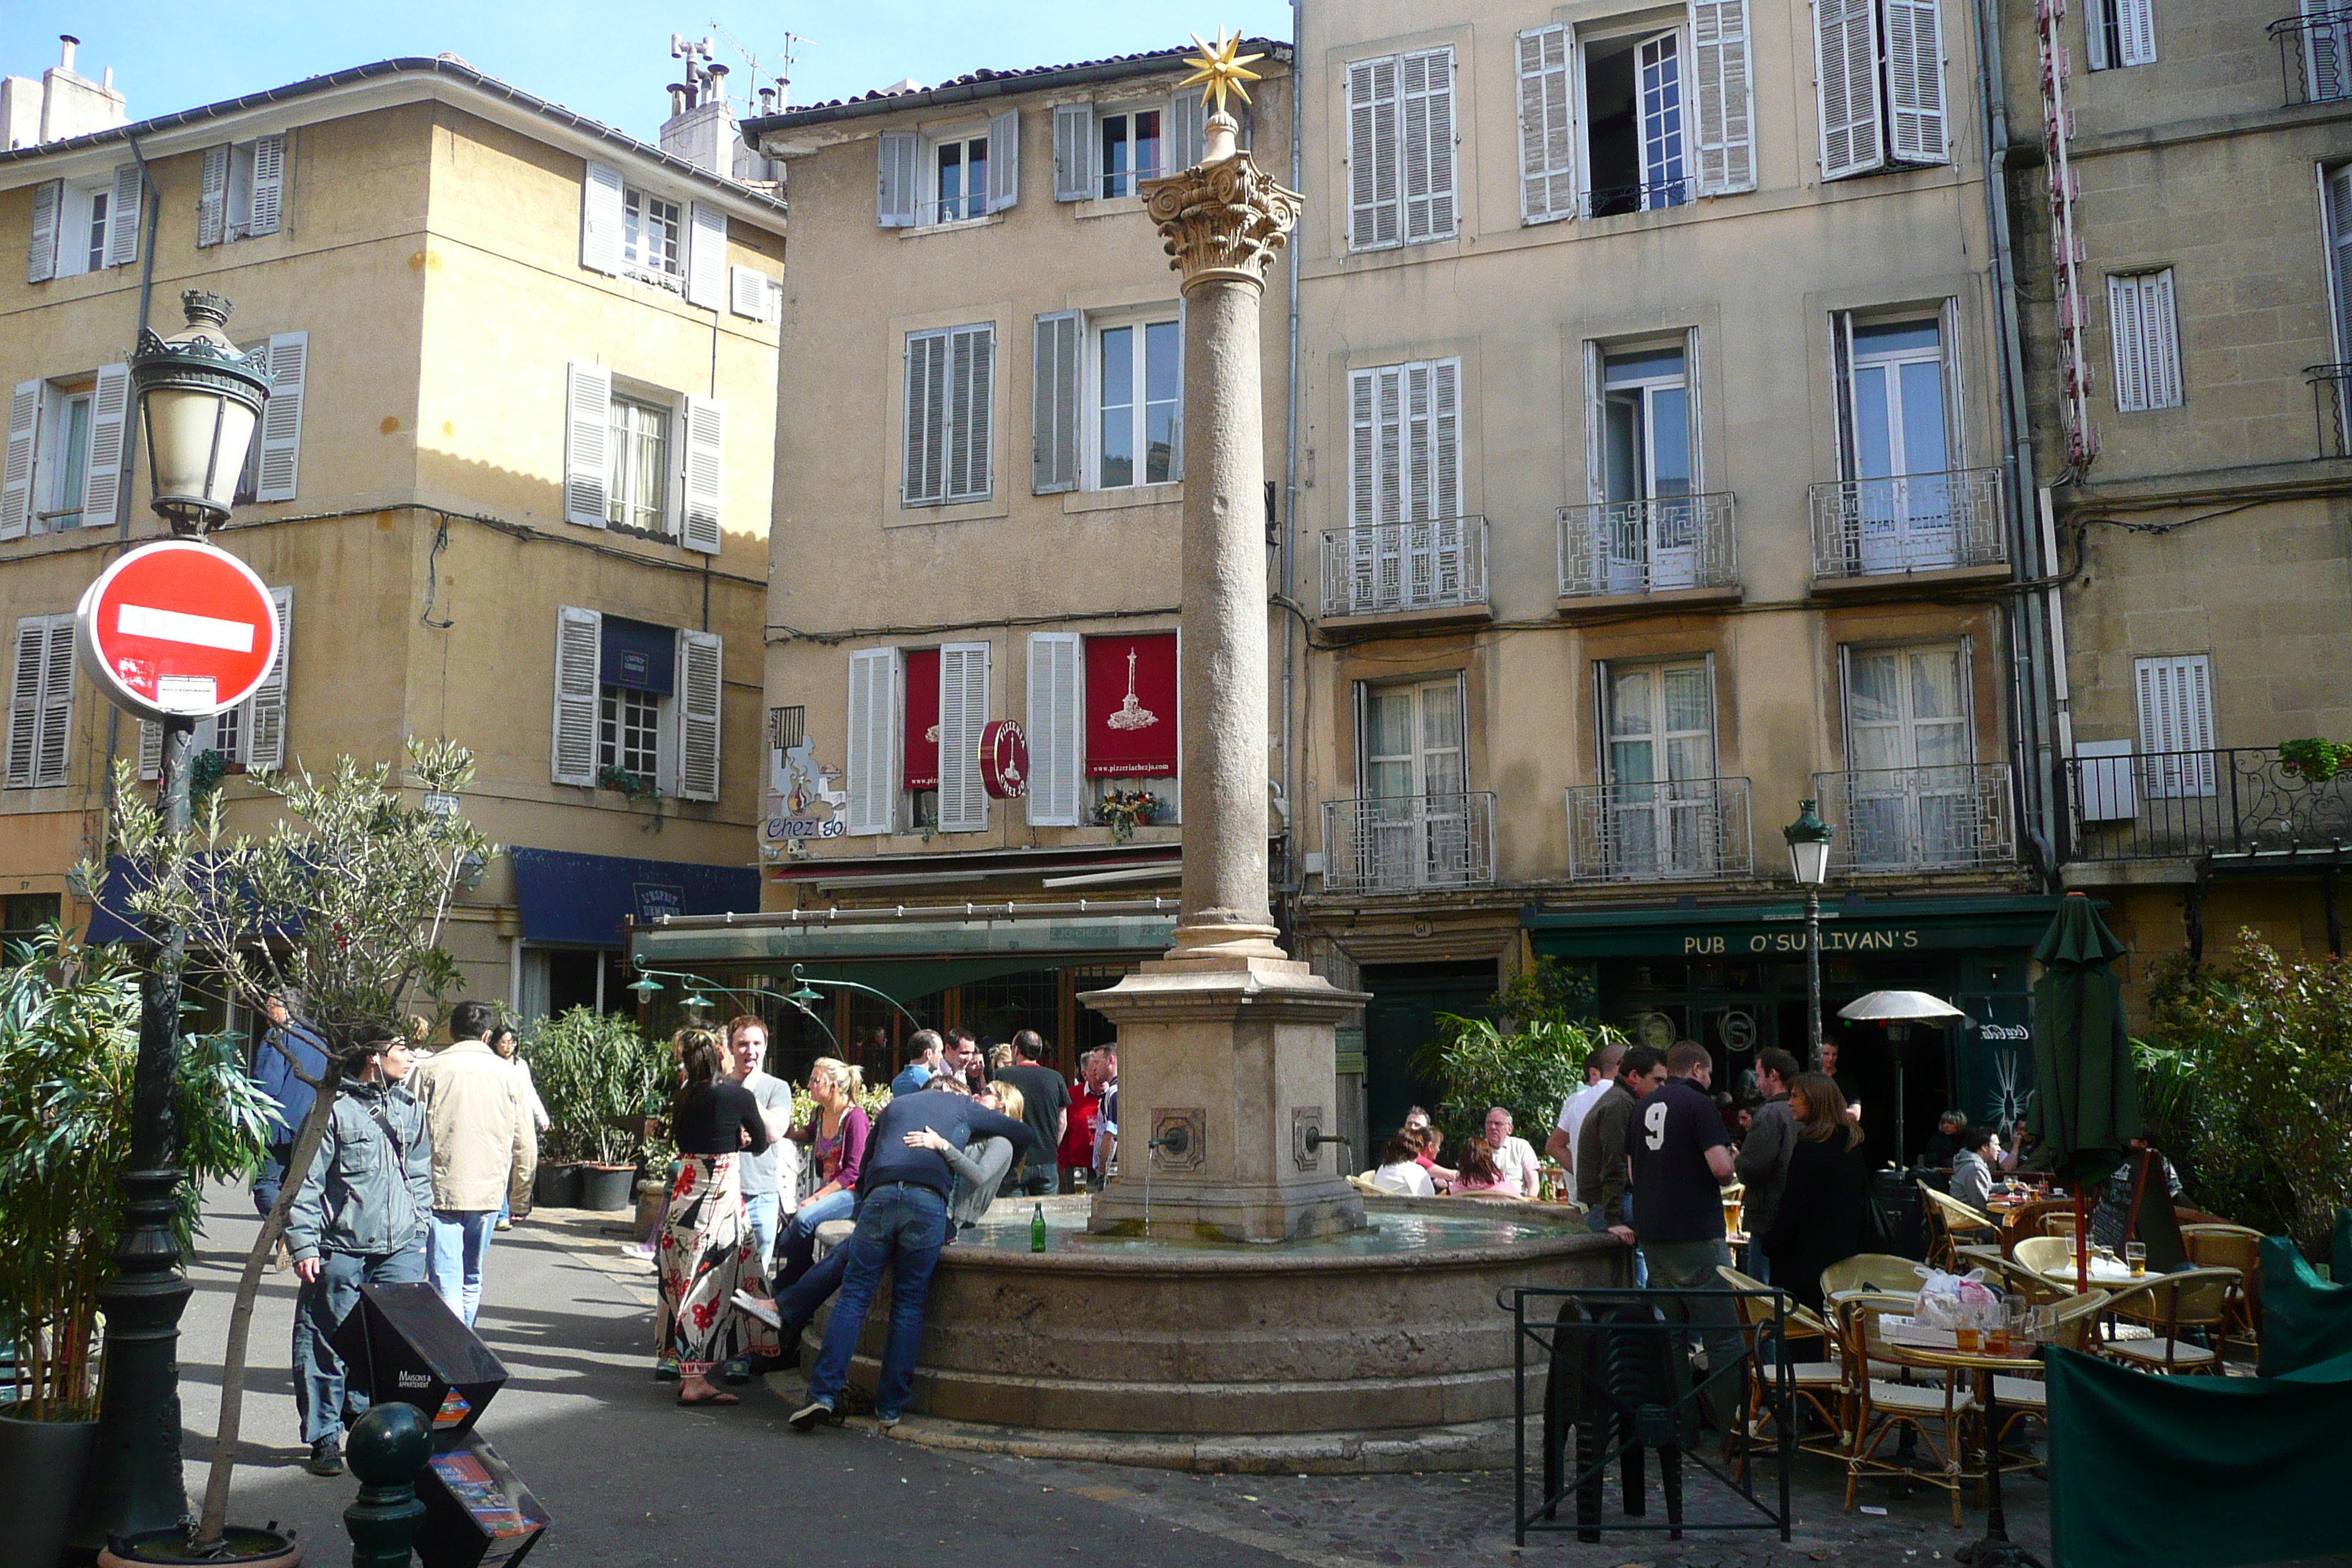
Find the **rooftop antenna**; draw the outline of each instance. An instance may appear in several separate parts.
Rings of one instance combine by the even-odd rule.
[[[784,35],[781,53],[782,71],[775,79],[779,109],[789,103],[792,68],[799,51],[797,47],[813,43],[807,37],[787,31]],[[759,57],[726,28],[717,18],[713,16],[708,24],[719,38],[724,39],[744,62],[755,83],[761,73],[761,62]],[[709,40],[705,40],[707,53]]]

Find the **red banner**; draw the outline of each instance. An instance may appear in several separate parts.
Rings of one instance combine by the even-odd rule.
[[[1092,777],[1171,777],[1178,772],[1178,642],[1174,633],[1089,637],[1086,638],[1086,773]]]
[[[909,791],[931,791],[940,788],[939,732],[940,679],[940,652],[937,647],[905,650],[902,654],[905,689],[903,753],[904,788]]]

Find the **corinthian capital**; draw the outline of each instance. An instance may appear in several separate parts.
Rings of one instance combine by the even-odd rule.
[[[1235,123],[1221,111],[1208,120],[1208,157],[1196,165],[1141,186],[1150,215],[1164,237],[1172,268],[1182,273],[1184,289],[1212,281],[1244,281],[1262,288],[1276,252],[1286,241],[1299,216],[1301,197],[1276,183],[1245,153],[1234,150]]]

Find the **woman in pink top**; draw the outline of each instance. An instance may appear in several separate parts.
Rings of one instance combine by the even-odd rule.
[[[855,1100],[862,1079],[860,1069],[832,1058],[821,1058],[813,1065],[808,1087],[817,1109],[810,1120],[786,1135],[794,1142],[810,1145],[824,1183],[799,1206],[785,1227],[773,1289],[780,1296],[813,1267],[815,1232],[826,1220],[850,1218],[855,1209],[855,1193],[869,1134],[868,1118]]]
[[[1480,1195],[1519,1199],[1522,1195],[1516,1180],[1502,1174],[1495,1163],[1493,1148],[1482,1139],[1473,1139],[1464,1146],[1460,1158],[1459,1173],[1451,1187],[1452,1195]]]

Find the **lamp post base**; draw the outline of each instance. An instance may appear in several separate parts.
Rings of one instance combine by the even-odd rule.
[[[169,1168],[126,1172],[125,1234],[116,1251],[117,1277],[98,1293],[106,1323],[98,1434],[80,1530],[72,1545],[85,1562],[113,1535],[132,1535],[177,1526],[188,1512],[184,1478],[176,1344],[181,1316],[193,1289],[179,1268],[181,1253],[173,1230],[174,1198],[184,1173]]]

